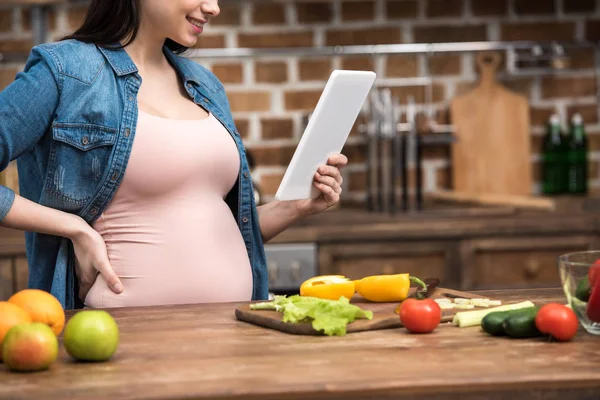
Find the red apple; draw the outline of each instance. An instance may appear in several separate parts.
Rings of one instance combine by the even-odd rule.
[[[48,369],[53,362],[56,361],[58,354],[58,340],[56,335],[48,325],[43,323],[35,322],[15,325],[8,331],[4,339],[3,346],[3,356],[5,365],[11,370],[25,372],[39,371]]]

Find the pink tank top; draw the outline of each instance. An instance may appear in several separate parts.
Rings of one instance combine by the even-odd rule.
[[[100,274],[85,300],[85,306],[92,308],[99,308],[209,302],[249,301],[252,294],[252,273],[245,245],[234,217],[224,199],[237,180],[239,169],[239,155],[235,143],[228,132],[212,114],[202,120],[171,120],[140,112],[136,133],[129,161],[123,180],[112,201],[93,226],[104,238],[112,267],[123,283],[124,291],[120,294],[114,294]]]

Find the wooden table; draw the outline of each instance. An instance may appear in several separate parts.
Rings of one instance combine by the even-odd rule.
[[[514,340],[490,337],[475,328],[460,328],[445,324],[429,335],[412,335],[401,329],[355,333],[340,337],[295,336],[265,329],[237,321],[234,316],[235,304],[218,304],[112,310],[121,328],[121,343],[115,358],[109,363],[89,364],[71,362],[61,347],[59,359],[48,371],[31,374],[8,373],[0,366],[0,399],[120,399],[199,399],[210,398],[233,399],[392,399],[523,399],[527,398],[562,399],[596,399],[600,390],[600,339],[581,331],[570,343],[550,343],[540,339]],[[506,300],[530,300],[541,303],[552,301],[566,302],[559,288],[505,292],[480,292]]]

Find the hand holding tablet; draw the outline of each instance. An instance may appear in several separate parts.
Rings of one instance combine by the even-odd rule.
[[[313,185],[315,174],[320,166],[325,165],[330,156],[340,153],[355,122],[366,98],[375,80],[376,74],[371,71],[358,71],[334,70],[331,75],[326,85],[297,147],[276,194],[274,199],[281,200],[294,200],[307,199],[313,197],[315,189]]]

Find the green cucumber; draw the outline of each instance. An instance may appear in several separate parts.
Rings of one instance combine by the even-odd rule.
[[[537,307],[530,307],[532,308],[527,308],[508,316],[503,323],[503,328],[508,337],[515,338],[529,338],[541,336],[541,332],[536,328],[535,319],[538,309]]]
[[[535,308],[536,307],[527,307],[527,308],[512,310],[493,312],[485,316],[482,320],[481,326],[484,331],[493,336],[507,336],[503,325],[505,320],[510,316],[519,313],[523,313]]]
[[[576,293],[575,294],[576,298],[586,303],[589,299],[591,291],[590,288],[588,277],[584,277],[586,278],[581,279],[576,289]]]
[[[489,334],[495,336],[502,336],[506,335],[503,326],[504,321],[510,314],[521,310],[513,310],[511,311],[499,311],[490,313],[485,316],[482,320],[481,325],[483,330]]]

